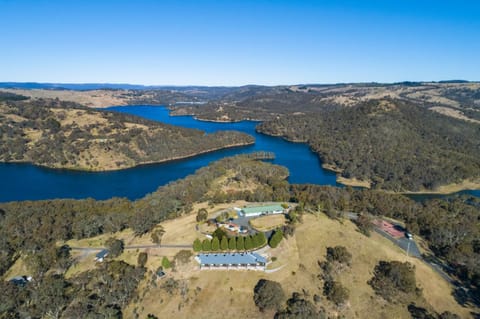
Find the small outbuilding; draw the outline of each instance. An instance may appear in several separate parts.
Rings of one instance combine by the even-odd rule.
[[[109,252],[108,251],[107,249],[104,249],[102,250],[96,254],[95,259],[95,261],[99,262],[103,262],[106,257],[107,257]]]
[[[28,282],[32,281],[32,277],[30,276],[17,276],[12,278],[8,281],[10,282],[17,286],[22,287],[26,286]]]

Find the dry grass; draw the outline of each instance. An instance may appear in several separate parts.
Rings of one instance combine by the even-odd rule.
[[[126,315],[131,315],[135,307],[142,317],[152,313],[162,317],[185,318],[218,318],[248,316],[253,318],[272,317],[272,313],[265,314],[259,313],[253,302],[253,288],[259,279],[264,278],[280,282],[288,295],[295,291],[306,290],[311,298],[315,294],[322,294],[321,283],[316,276],[321,272],[317,262],[324,259],[326,247],[340,245],[346,246],[353,256],[351,268],[341,273],[338,278],[350,291],[350,302],[348,307],[339,312],[347,318],[411,318],[405,306],[394,304],[388,304],[382,299],[376,296],[367,282],[372,276],[372,270],[379,260],[393,260],[408,261],[416,265],[417,285],[424,289],[425,300],[440,312],[448,310],[468,318],[468,309],[460,307],[451,295],[452,288],[430,268],[415,258],[407,257],[402,250],[381,236],[374,234],[368,238],[357,232],[355,226],[349,222],[341,223],[327,218],[321,213],[318,217],[307,215],[303,224],[299,225],[295,237],[283,241],[277,249],[266,251],[270,257],[276,257],[276,261],[269,265],[268,269],[278,269],[271,273],[248,271],[200,271],[194,260],[180,271],[170,273],[169,276],[188,285],[188,292],[183,298],[178,294],[171,296],[158,286],[145,285],[140,291],[142,297],[139,304],[131,304],[126,310]],[[332,315],[337,310],[323,301]],[[177,231],[181,226],[181,222],[169,226]],[[183,222],[190,226],[191,221],[186,217]],[[188,232],[189,226],[183,227]]]
[[[464,115],[464,113],[459,110],[446,107],[432,107],[428,110],[431,110],[447,116],[466,121],[476,123],[480,123],[480,121],[468,117]]]
[[[266,231],[274,229],[285,224],[286,220],[285,216],[282,214],[275,214],[277,215],[273,215],[263,216],[253,219],[250,220],[250,225],[257,230],[262,231]]]
[[[130,98],[124,94],[130,91],[106,90],[76,91],[70,90],[50,90],[34,89],[30,90],[20,89],[0,89],[3,91],[9,92],[26,96],[36,99],[45,98],[53,99],[58,98],[61,100],[74,102],[91,107],[108,107],[114,105],[127,105],[130,99]]]

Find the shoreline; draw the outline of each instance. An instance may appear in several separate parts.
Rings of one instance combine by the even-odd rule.
[[[463,191],[473,191],[480,190],[480,180],[471,180],[467,179],[459,183],[454,183],[442,185],[434,190],[408,191],[402,191],[398,192],[381,189],[378,190],[391,194],[414,195],[448,195],[457,193]],[[336,182],[345,186],[358,187],[366,188],[367,189],[371,189],[371,181],[366,181],[360,180],[356,178],[347,178],[340,176],[336,176]],[[326,164],[322,164],[322,168],[334,172],[338,174],[342,172],[342,170],[332,165]]]
[[[250,143],[242,143],[232,144],[222,147],[218,148],[210,149],[193,154],[182,156],[173,157],[156,161],[152,161],[137,163],[133,165],[109,169],[93,169],[83,168],[63,167],[59,167],[51,166],[40,164],[30,161],[1,161],[1,163],[10,164],[30,164],[39,167],[55,170],[62,170],[75,171],[89,173],[96,173],[118,171],[130,169],[141,166],[148,165],[152,165],[159,164],[181,160],[191,158],[196,156],[214,152],[216,151],[233,148],[247,146],[255,144],[255,141]]]

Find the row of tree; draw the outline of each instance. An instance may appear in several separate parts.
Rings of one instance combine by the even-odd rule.
[[[265,245],[267,242],[265,235],[261,232],[259,232],[252,236],[240,236],[227,238],[225,236],[220,239],[218,237],[214,237],[211,239],[205,239],[201,241],[197,238],[193,243],[193,248],[196,253],[202,251],[206,252],[227,251],[245,251],[256,249]]]

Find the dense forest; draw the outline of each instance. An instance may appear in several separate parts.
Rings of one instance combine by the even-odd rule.
[[[4,101],[0,101],[0,162],[28,162],[48,167],[87,170],[108,170],[125,168],[147,163],[158,162],[191,156],[201,153],[228,147],[250,144],[254,142],[253,137],[243,133],[232,131],[224,131],[211,134],[198,130],[177,127],[143,119],[134,116],[94,110],[89,109],[75,103],[56,100],[29,99],[9,93],[1,93]]]
[[[36,281],[26,289],[4,281],[0,282],[1,290],[8,291],[7,298],[0,307],[0,313],[9,317],[41,317],[52,313],[64,318],[74,314],[96,317],[121,317],[122,308],[134,295],[134,291],[145,270],[140,266],[134,266],[118,262],[110,262],[90,273],[84,273],[65,280],[62,274],[72,262],[68,247],[55,245],[60,240],[79,239],[130,228],[140,235],[152,230],[159,222],[191,212],[193,203],[203,201],[218,203],[241,199],[252,201],[297,201],[299,214],[322,211],[332,218],[341,218],[342,212],[351,211],[367,216],[385,215],[404,221],[409,230],[424,237],[437,258],[444,261],[446,268],[455,275],[478,297],[480,284],[480,248],[479,239],[480,203],[477,198],[459,197],[442,200],[437,199],[420,203],[401,195],[388,194],[380,191],[327,187],[311,185],[289,185],[286,179],[288,172],[285,168],[256,160],[250,155],[223,159],[198,170],[195,174],[167,185],[139,200],[133,202],[122,198],[114,198],[106,201],[84,200],[59,200],[15,202],[0,204],[0,275],[4,273],[22,255]],[[246,181],[256,188],[247,190],[224,191],[215,184],[221,178],[224,183]],[[285,234],[291,235],[291,230],[286,230]]]
[[[260,124],[256,129],[263,133],[283,137],[289,140],[307,142],[320,157],[323,163],[340,170],[343,177],[370,181],[373,188],[397,191],[411,191],[434,190],[441,185],[461,182],[467,179],[478,179],[480,175],[480,125],[442,115],[404,101],[383,99],[369,101],[355,107],[347,108],[342,107],[325,109],[308,115],[286,116]]]

